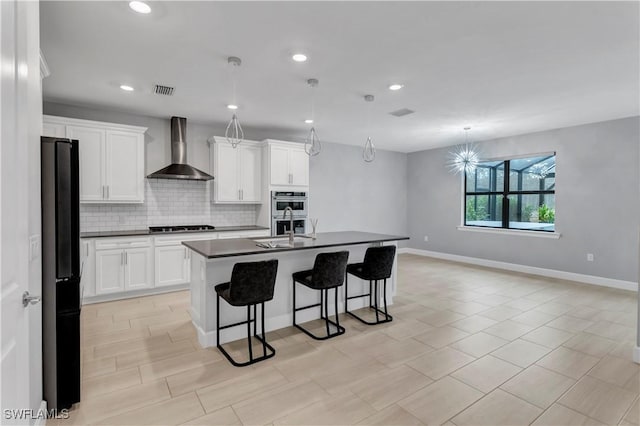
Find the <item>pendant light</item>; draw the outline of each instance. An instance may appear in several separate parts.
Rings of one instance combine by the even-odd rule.
[[[371,136],[368,136],[365,143],[363,150],[363,158],[365,162],[369,163],[374,161],[376,156],[376,150],[372,140]],[[370,106],[367,113],[367,128],[368,134],[370,131]],[[369,103],[373,102],[375,98],[373,95],[365,95],[364,100]]]
[[[319,154],[321,150],[321,143],[316,132],[315,127],[314,106],[315,108],[315,90],[319,83],[317,79],[313,78],[307,80],[307,84],[311,87],[313,91],[312,98],[311,113],[311,117],[310,121],[312,125],[305,140],[305,152],[310,156],[315,156]]]
[[[464,127],[465,135],[465,145],[461,145],[457,146],[455,151],[449,153],[449,158],[448,165],[451,171],[456,174],[461,173],[469,174],[475,171],[480,161],[480,155],[477,150],[476,147],[469,143],[468,134],[470,127]]]
[[[225,132],[225,139],[235,148],[239,145],[244,138],[244,134],[242,128],[235,112],[234,112]],[[233,95],[233,103],[226,106],[230,109],[235,111],[238,107],[236,101],[236,85],[235,74],[236,70],[241,64],[241,59],[237,57],[228,57],[228,63],[232,67],[231,71]]]

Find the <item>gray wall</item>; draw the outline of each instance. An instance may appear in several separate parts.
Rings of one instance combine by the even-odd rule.
[[[323,143],[322,152],[310,160],[310,217],[319,219],[318,232],[345,230],[354,230],[401,235],[407,235],[407,194],[405,189],[407,185],[407,154],[378,150],[376,160],[371,163],[365,163],[362,159],[362,147],[331,143]]]
[[[563,235],[558,240],[460,231],[455,228],[461,224],[462,196],[461,176],[450,174],[445,165],[449,147],[413,153],[408,156],[408,230],[411,238],[409,246],[415,248],[526,265],[636,282],[638,276],[639,176],[639,117],[623,119],[499,139],[478,144],[484,157],[489,158],[557,151],[556,230]],[[587,262],[586,253],[594,253],[595,262]],[[429,238],[429,242],[423,242],[426,234]]]

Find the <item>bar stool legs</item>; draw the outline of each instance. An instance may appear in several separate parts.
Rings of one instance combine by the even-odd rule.
[[[320,303],[318,303],[301,307],[296,307],[296,281],[293,279],[293,326],[297,328],[315,340],[324,340],[338,336],[345,333],[345,328],[339,324],[338,297],[338,288],[334,286],[334,292],[335,318],[335,322],[330,319],[328,307],[329,303],[329,289],[320,289]],[[325,320],[326,332],[326,336],[318,336],[312,333],[300,325],[296,323],[296,312],[308,309],[320,306],[320,318]],[[330,326],[334,326],[337,331],[331,332]]]
[[[216,300],[217,314],[216,325],[216,331],[217,347],[232,365],[239,367],[247,366],[265,360],[274,356],[276,351],[271,345],[266,342],[264,312],[264,302],[260,303],[261,307],[261,326],[262,336],[258,335],[257,330],[257,304],[253,304],[253,319],[251,319],[251,309],[252,305],[247,305],[247,320],[224,326],[220,326],[220,296],[218,293]],[[247,324],[247,336],[249,359],[247,362],[236,362],[220,343],[220,330],[229,328],[245,324]],[[253,335],[258,341],[262,343],[262,351],[263,355],[257,358],[253,357],[252,337],[251,328],[252,322],[254,331]]]
[[[378,305],[379,301],[379,280],[369,280],[369,293],[361,294],[362,295],[349,296],[348,291],[348,272],[345,276],[345,313],[368,325],[374,325],[393,321],[393,317],[388,313],[386,296],[387,292],[387,279],[383,279],[383,294],[384,310],[381,310]],[[369,308],[374,310],[376,318],[376,321],[367,321],[362,318],[348,309],[348,301],[352,299],[362,298],[363,297],[369,297]],[[380,315],[384,315],[384,319],[380,319]],[[372,291],[373,293],[373,304],[372,301]]]

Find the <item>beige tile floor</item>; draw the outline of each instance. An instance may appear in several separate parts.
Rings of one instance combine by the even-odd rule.
[[[348,424],[575,425],[580,424],[639,425],[640,366],[630,361],[635,333],[636,298],[634,293],[400,254],[398,294],[391,309],[394,322],[369,328],[349,318],[342,319],[348,333],[330,341],[316,342],[291,327],[268,334],[269,340],[277,350],[277,357],[250,367],[234,368],[214,349],[200,349],[188,316],[189,293],[181,292],[85,306],[82,313],[82,402],[74,407],[68,420],[52,420],[49,424],[179,424],[202,425],[231,424]],[[230,350],[240,350],[244,345],[230,344]]]

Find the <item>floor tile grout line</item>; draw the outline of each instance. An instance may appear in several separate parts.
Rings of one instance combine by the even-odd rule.
[[[630,414],[631,410],[634,406],[636,402],[640,401],[640,395],[637,395],[636,397],[631,404],[627,409],[623,415],[621,419],[618,423],[619,424]]]

